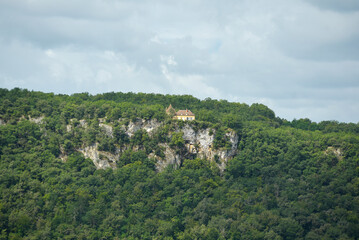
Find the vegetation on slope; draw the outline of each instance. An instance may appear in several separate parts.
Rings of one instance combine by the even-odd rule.
[[[201,101],[190,96],[176,96],[152,94],[110,93],[92,96],[88,94],[56,95],[17,89],[10,90],[0,89],[0,118],[3,123],[0,127],[0,239],[324,239],[359,239],[359,124],[346,124],[334,122],[313,123],[308,119],[295,120],[291,122],[275,117],[273,111],[260,104],[249,105],[208,99]],[[156,173],[154,160],[147,158],[147,149],[156,148],[159,141],[172,141],[166,138],[166,129],[172,125],[163,111],[171,102],[177,108],[190,108],[198,120],[194,124],[199,128],[210,126],[215,128],[228,127],[236,130],[240,137],[238,154],[229,162],[224,173],[220,172],[216,164],[205,159],[192,159],[184,160],[180,169],[169,168]],[[88,144],[99,141],[104,149],[111,152],[112,145],[137,141],[145,147],[137,151],[129,151],[121,158],[117,169],[96,170],[92,162],[74,150],[83,143]],[[98,128],[99,118],[110,122],[129,121],[137,118],[148,119],[154,118],[165,122],[164,128],[153,138],[146,137],[144,133],[134,138],[127,138],[120,129],[115,130],[114,138],[107,138]],[[89,123],[88,130],[80,133],[66,131],[66,127],[69,123],[77,125],[82,118]],[[63,150],[70,156],[65,163],[58,158]],[[181,144],[181,137],[173,139],[172,144]],[[30,119],[44,117],[40,124]],[[219,136],[218,143],[223,145]]]

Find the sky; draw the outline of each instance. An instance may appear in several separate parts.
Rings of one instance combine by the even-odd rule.
[[[288,120],[308,118],[313,121],[334,120],[341,122],[359,122],[359,0],[225,0],[184,0],[180,1],[166,0],[139,0],[133,1],[111,0],[0,0],[0,88],[11,88],[18,87],[38,91],[69,94],[83,92],[94,94],[108,92],[136,92],[170,94],[189,94],[201,99],[210,98],[250,104],[262,103],[274,110],[277,116]]]

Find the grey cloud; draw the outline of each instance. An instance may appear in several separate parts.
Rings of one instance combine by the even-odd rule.
[[[291,38],[288,36],[281,39],[279,43],[283,52],[289,56],[299,59],[321,61],[342,61],[359,60],[359,46],[358,44],[359,40],[359,36],[348,39],[338,42],[327,43],[317,44],[310,43],[309,39],[305,42],[298,40],[294,39],[295,37]]]
[[[304,0],[311,4],[320,8],[335,11],[345,11],[343,12],[359,11],[359,2],[356,0],[343,0],[337,1],[339,0]]]
[[[112,91],[154,92],[176,94],[190,94],[202,98],[208,97],[249,103],[260,102],[268,105],[280,116],[288,119],[306,117],[316,120],[334,119],[358,122],[359,112],[355,106],[348,110],[345,105],[358,106],[359,60],[357,40],[359,40],[359,14],[354,11],[346,11],[332,2],[326,3],[318,1],[310,4],[304,0],[290,1],[283,0],[229,1],[225,4],[217,1],[125,1],[97,0],[51,1],[41,0],[31,1],[9,0],[0,2],[0,87],[21,87],[38,90],[69,93],[86,91],[92,93]]]
[[[319,9],[311,8],[304,4],[298,3],[295,8],[289,8],[287,12],[275,17],[276,30],[272,39],[273,44],[281,51],[285,54],[293,58],[308,60],[325,61],[358,60],[359,52],[359,48],[357,43],[359,40],[359,13],[353,13],[343,14],[335,12],[323,11]]]

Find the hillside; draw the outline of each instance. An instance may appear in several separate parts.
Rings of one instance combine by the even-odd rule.
[[[317,123],[304,119],[289,121],[276,117],[272,110],[261,104],[232,103],[224,100],[200,100],[190,96],[182,96],[136,93],[109,93],[94,95],[83,93],[69,96],[15,89],[0,89],[0,219],[1,239],[359,239],[359,124],[328,121]],[[164,110],[171,104],[177,109],[189,109],[197,116],[195,121],[173,120]]]

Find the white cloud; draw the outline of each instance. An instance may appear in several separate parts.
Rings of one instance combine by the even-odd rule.
[[[161,55],[160,58],[162,62],[164,62],[169,65],[176,66],[177,64],[177,63],[174,58],[175,57],[171,55],[169,56],[165,56]]]
[[[351,0],[344,0],[340,7],[335,1],[279,0],[268,1],[230,0],[225,3],[216,1],[152,1],[144,0],[134,1],[94,0],[55,1],[35,0],[28,1],[4,0],[0,2],[0,87],[22,87],[32,89],[65,93],[82,92],[98,93],[108,91],[152,92],[182,94],[192,94],[197,97],[223,98],[247,103],[260,102],[270,106],[280,117],[291,118],[309,117],[317,121],[328,119],[358,122],[359,112],[357,108],[348,106],[358,106],[359,52],[359,5]]]
[[[179,94],[191,94],[201,98],[205,98],[209,96],[220,98],[221,96],[220,92],[218,89],[208,85],[203,77],[203,76],[197,74],[187,75],[183,75],[170,71],[166,65],[162,64],[161,67],[162,73],[166,80],[168,80],[172,93]]]

